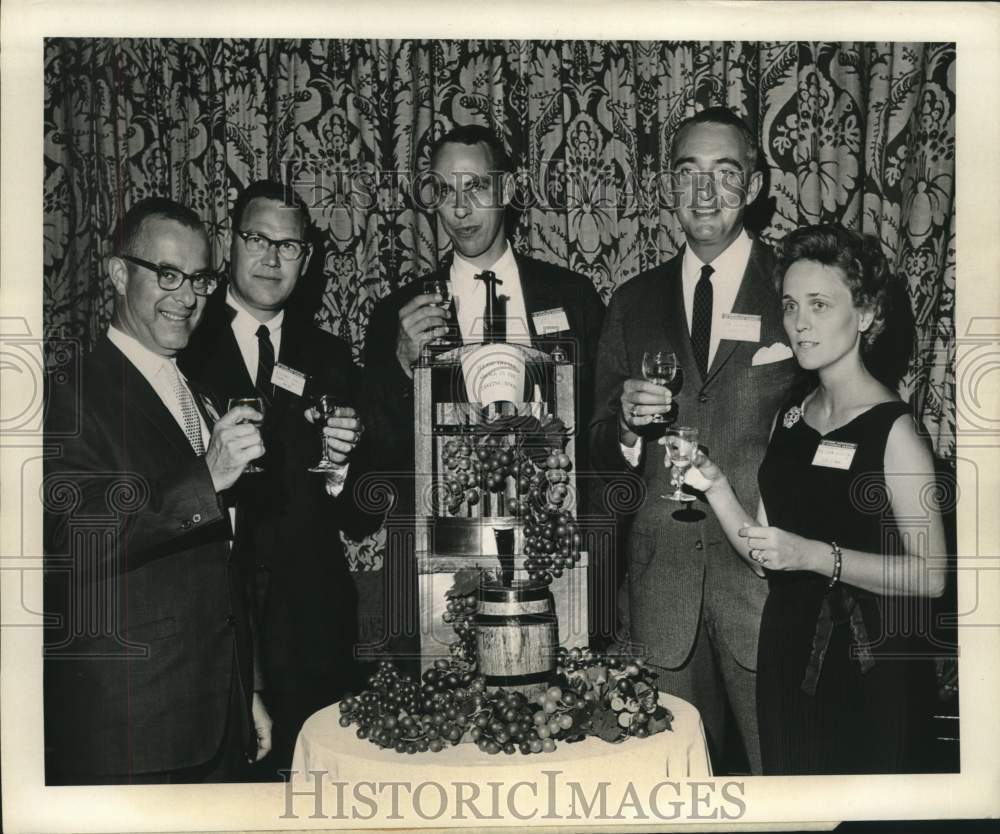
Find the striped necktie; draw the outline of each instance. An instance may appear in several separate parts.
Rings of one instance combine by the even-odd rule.
[[[178,370],[175,362],[170,360],[169,364],[173,374],[174,392],[181,409],[183,429],[195,453],[200,456],[206,452],[203,444],[200,417],[192,396],[187,386],[184,382]]]

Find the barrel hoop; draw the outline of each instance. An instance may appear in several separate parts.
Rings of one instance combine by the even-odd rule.
[[[537,586],[539,587],[516,588],[503,588],[481,587],[479,591],[480,601],[497,602],[512,602],[542,600],[549,599],[551,595],[548,586]]]
[[[488,602],[484,601],[479,603],[479,612],[490,615],[503,614],[509,614],[515,604],[510,602]],[[516,608],[517,612],[532,613],[538,613],[552,610],[552,603],[548,600],[539,600],[535,601],[528,601],[517,603]]]
[[[549,671],[536,672],[517,675],[484,675],[487,685],[500,687],[511,686],[516,686],[528,684],[547,682],[553,674],[551,670]]]
[[[475,626],[511,626],[534,625],[547,625],[556,624],[557,618],[555,614],[551,613],[508,615],[498,615],[476,614],[474,620]]]

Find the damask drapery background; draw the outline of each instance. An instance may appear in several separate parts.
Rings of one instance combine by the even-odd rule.
[[[955,446],[954,323],[955,259],[955,45],[924,43],[689,42],[125,39],[51,39],[45,43],[44,314],[47,331],[93,343],[111,319],[112,291],[102,269],[119,218],[135,200],[158,193],[190,204],[207,222],[216,266],[224,267],[229,212],[241,186],[265,175],[292,181],[309,203],[325,255],[314,275],[319,324],[351,342],[358,357],[374,301],[437,264],[448,244],[410,186],[426,171],[431,141],[456,123],[487,123],[501,135],[514,161],[527,205],[510,231],[516,249],[589,276],[606,300],[617,285],[674,254],[683,237],[662,193],[672,132],[681,119],[706,106],[723,104],[742,114],[760,137],[770,193],[751,212],[759,234],[772,243],[798,225],[834,220],[878,236],[889,259],[908,285],[917,328],[917,348],[900,392],[912,402],[940,457],[952,460]],[[381,543],[376,537],[350,549],[355,569],[381,567]]]

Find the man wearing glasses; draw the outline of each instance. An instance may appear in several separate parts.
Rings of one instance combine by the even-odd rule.
[[[253,687],[251,632],[239,568],[231,560],[232,523],[223,498],[250,462],[264,453],[252,408],[236,408],[221,417],[205,392],[179,372],[175,359],[198,325],[217,278],[210,271],[208,240],[197,215],[171,200],[152,198],[137,203],[124,217],[115,255],[107,261],[116,299],[112,324],[83,363],[78,386],[53,386],[48,404],[46,430],[57,452],[45,462],[45,609],[48,616],[44,672],[47,784],[100,784],[235,781],[248,778],[248,759],[264,757],[270,745],[270,720]]]
[[[280,183],[267,180],[251,183],[236,200],[231,222],[229,281],[209,300],[205,321],[180,360],[185,371],[225,397],[260,397],[266,409],[262,431],[267,448],[259,473],[246,475],[237,486],[240,510],[236,550],[254,578],[252,589],[258,616],[265,699],[274,721],[272,754],[260,764],[259,780],[278,779],[290,765],[298,732],[306,717],[357,687],[359,672],[354,660],[357,602],[340,535],[342,530],[356,538],[377,528],[380,519],[359,511],[353,502],[353,485],[366,469],[362,425],[354,408],[357,374],[348,344],[316,326],[302,300],[321,296],[321,288],[307,271],[315,253],[307,238],[310,216],[300,196]],[[333,395],[341,405],[322,429],[311,424],[313,401],[321,395]],[[311,473],[325,447],[326,457],[340,468],[332,474]]]

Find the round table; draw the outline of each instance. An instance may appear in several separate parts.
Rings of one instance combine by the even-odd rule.
[[[364,823],[366,810],[376,809],[370,822],[405,819],[426,825],[428,820],[533,819],[580,819],[580,811],[589,809],[591,818],[602,802],[610,815],[637,802],[643,810],[635,818],[650,819],[650,803],[666,810],[679,791],[676,780],[710,778],[712,774],[704,730],[697,708],[682,699],[661,692],[659,701],[675,716],[671,729],[649,737],[611,744],[592,736],[575,743],[560,742],[553,753],[484,755],[473,743],[460,744],[436,753],[399,754],[356,737],[356,726],[340,727],[338,703],[317,712],[306,721],[298,737],[291,773],[294,795],[300,805],[308,802],[308,794],[323,793],[324,815]],[[470,801],[484,814],[478,817],[471,809]],[[501,817],[491,817],[489,811],[502,811]]]

